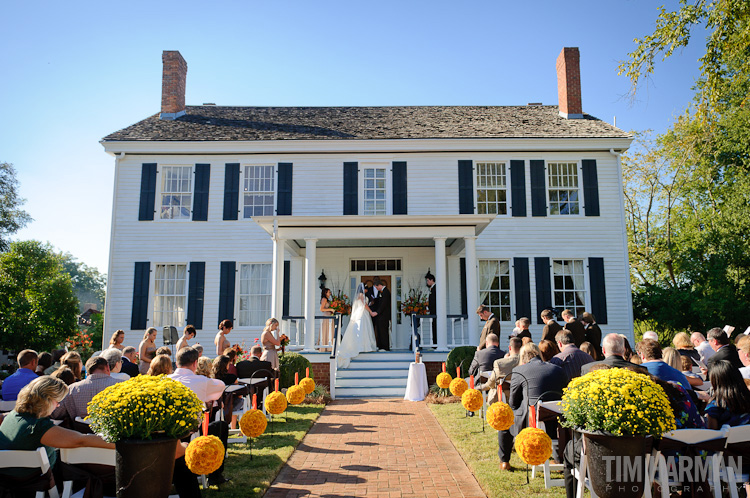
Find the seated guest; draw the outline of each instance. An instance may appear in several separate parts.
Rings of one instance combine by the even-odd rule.
[[[108,361],[104,358],[100,356],[90,358],[86,363],[86,367],[88,374],[87,378],[70,386],[69,394],[52,413],[52,419],[63,419],[67,417],[72,421],[77,417],[85,418],[88,414],[87,410],[87,406],[94,396],[108,387],[121,381],[111,378]]]
[[[21,351],[17,356],[17,360],[19,367],[16,372],[6,378],[2,385],[2,399],[5,401],[15,401],[21,389],[35,379],[39,377],[36,373],[36,369],[38,361],[38,356],[36,352],[29,349]]]
[[[76,383],[82,379],[83,362],[79,353],[75,351],[70,351],[64,355],[61,359],[61,364],[69,367],[73,373],[76,379]]]
[[[172,351],[170,350],[172,349],[167,346],[164,346],[157,348],[154,354],[157,355],[165,355],[169,357],[171,357]]]
[[[647,340],[652,340],[658,343],[659,343],[659,338],[657,333],[653,331],[645,331],[642,336],[642,340],[649,339]]]
[[[697,350],[694,347],[690,340],[690,336],[684,332],[680,332],[675,335],[672,341],[677,351],[681,355],[686,356],[693,359],[697,361],[701,361],[701,356]]]
[[[598,357],[598,355],[597,351],[591,343],[587,341],[583,342],[585,343],[582,343],[579,349],[583,352],[589,355],[592,359],[592,360],[597,361]]]
[[[178,368],[169,377],[183,384],[194,392],[202,402],[210,402],[220,399],[223,393],[225,386],[224,382],[216,379],[211,379],[196,373],[199,358],[198,351],[192,348],[184,348],[176,354],[176,361]],[[208,434],[218,436],[226,449],[228,434],[228,424],[223,421],[214,421],[209,425]],[[228,481],[223,475],[224,463],[221,467],[207,477],[210,485],[218,485]],[[174,481],[176,486],[179,480],[189,478],[189,487],[193,489],[193,481],[197,486],[197,476],[190,477],[183,475],[178,476],[177,461]],[[179,461],[180,469],[184,465],[184,461]]]
[[[581,369],[583,365],[593,362],[593,358],[588,354],[582,351],[575,345],[572,333],[567,329],[563,329],[557,333],[556,337],[557,345],[561,351],[554,357],[560,361],[563,369],[570,380],[581,375]]]
[[[487,382],[477,384],[477,389],[485,391],[489,391],[487,401],[488,405],[498,401],[499,399],[499,389],[508,374],[518,365],[520,350],[522,346],[522,339],[513,336],[509,341],[509,354],[503,358],[499,359],[494,362],[492,373]]]
[[[202,358],[204,349],[203,346],[198,343],[196,343],[193,347],[199,354]]]
[[[699,332],[693,332],[691,335],[691,342],[696,350],[700,356],[700,361],[706,363],[715,353],[715,352],[703,334]]]
[[[734,368],[739,369],[744,366],[740,360],[735,346],[731,344],[728,335],[721,329],[717,327],[708,331],[708,340],[709,344],[715,353],[712,357],[708,359],[706,363],[707,367],[707,374],[710,374],[711,369],[714,364],[719,361],[725,360],[729,361]]]
[[[237,383],[237,376],[228,372],[227,368],[230,362],[229,356],[225,355],[220,355],[215,358],[212,365],[212,373],[211,377],[223,381],[227,385],[231,385]]]
[[[19,393],[15,408],[4,418],[0,427],[0,450],[36,450],[44,445],[51,466],[54,468],[57,462],[56,448],[92,447],[114,449],[116,444],[106,442],[95,434],[83,434],[57,426],[50,420],[50,415],[57,406],[67,398],[68,388],[64,382],[50,376],[42,376],[35,379],[25,386]],[[0,480],[9,485],[12,478],[21,479],[33,477],[40,470],[29,468],[0,468]]]
[[[121,356],[122,361],[121,372],[122,372],[130,376],[131,378],[139,375],[138,363],[137,358],[136,352],[136,348],[132,346],[128,346],[123,349],[122,358]]]
[[[569,330],[573,335],[574,340],[577,347],[581,345],[586,339],[586,331],[583,324],[579,321],[571,310],[565,309],[561,314],[562,318],[565,323],[563,328]]]
[[[72,370],[67,366],[63,365],[50,375],[52,377],[58,379],[62,381],[69,386],[75,383],[76,379],[74,374]]]
[[[203,356],[200,356],[197,363],[197,367],[196,374],[207,377],[211,377],[211,373],[213,364],[211,359]]]
[[[702,378],[694,374],[690,370],[689,374],[684,371],[683,366],[683,358],[687,359],[690,364],[690,358],[681,356],[676,349],[669,347],[662,349],[662,357],[664,362],[676,370],[680,371],[686,378],[689,384],[693,387],[702,386],[704,382]]]
[[[624,351],[623,358],[627,361],[631,361],[632,356],[633,357],[638,355],[634,353],[634,352],[629,343],[629,341],[625,335],[621,334],[619,334],[623,341],[624,347]]]
[[[709,375],[709,379],[713,387],[713,396],[705,411],[708,429],[719,429],[726,424],[732,426],[746,425],[750,424],[750,392],[746,387],[738,370],[727,360],[720,360],[714,364]]]
[[[740,359],[744,366],[743,368],[740,368],[740,373],[744,379],[750,379],[750,335],[742,335],[736,342],[736,346],[738,350],[738,355]]]
[[[704,383],[703,379],[698,375],[693,372],[693,364],[691,358],[687,356],[678,355],[681,362],[681,368],[679,369],[686,377],[692,386],[698,387]],[[700,382],[700,384],[695,384],[693,379],[698,379]]]
[[[237,373],[235,365],[237,357],[237,352],[231,347],[224,349],[222,354],[228,356],[230,360],[228,367],[228,372],[231,374],[237,375]]]
[[[606,335],[602,343],[602,349],[605,359],[601,361],[593,362],[583,365],[581,369],[581,375],[588,373],[594,365],[600,364],[604,364],[612,368],[626,368],[633,364],[624,359],[625,349],[625,342],[624,337],[619,334],[611,333]]]
[[[474,375],[476,380],[480,372],[491,372],[495,361],[504,357],[505,356],[505,352],[499,348],[499,337],[493,333],[488,333],[485,342],[485,347],[476,351],[473,359],[468,371],[469,375]]]
[[[122,353],[120,349],[116,348],[108,348],[99,355],[107,360],[110,370],[110,376],[114,379],[121,381],[125,381],[131,379],[128,374],[121,372],[122,364]]]
[[[177,351],[190,346],[188,341],[194,339],[197,333],[195,327],[192,325],[188,325],[184,328],[182,337],[178,341],[176,348]]]
[[[152,361],[151,361],[147,375],[155,376],[158,375],[169,375],[173,373],[172,362],[169,356],[165,355],[156,355]]]
[[[64,349],[57,349],[52,352],[52,360],[53,362],[51,366],[44,370],[44,375],[51,375],[55,371],[61,366],[61,358],[68,352]]]
[[[38,357],[38,362],[35,371],[38,376],[44,375],[44,371],[51,366],[53,362],[51,353],[46,352],[42,352]]]
[[[589,342],[597,353],[591,356],[595,361],[601,359],[601,353],[602,331],[597,323],[593,314],[585,311],[582,315],[581,320],[584,325],[585,331],[585,342]],[[584,349],[579,346],[582,351]]]
[[[236,367],[238,378],[243,379],[251,378],[254,373],[259,370],[266,370],[273,373],[272,365],[271,362],[260,360],[263,350],[261,346],[256,344],[250,348],[251,359],[247,360],[243,360],[237,363]]]
[[[545,339],[541,341],[538,346],[540,351],[542,361],[546,362],[550,362],[559,366],[562,366],[562,361],[558,360],[555,356],[560,353],[560,350],[556,343]]]
[[[665,381],[670,381],[678,383],[687,391],[691,391],[692,388],[687,380],[680,370],[678,370],[669,365],[663,360],[661,347],[656,341],[649,339],[644,339],[638,343],[636,349],[642,361],[642,366],[646,368],[650,374]]]
[[[559,394],[547,394],[543,400],[547,401],[561,398],[563,389],[568,384],[568,379],[562,367],[549,363],[542,362],[539,348],[532,343],[524,345],[520,352],[519,365],[513,369],[511,376],[510,392],[507,404],[514,410],[515,418],[514,425],[507,431],[499,431],[498,435],[500,464],[501,471],[511,469],[509,462],[514,438],[521,430],[527,426],[529,413],[528,407],[535,404],[542,394],[550,392]],[[557,424],[553,422],[546,422],[546,430],[549,436],[556,439]],[[557,459],[556,449],[553,453],[553,458]]]

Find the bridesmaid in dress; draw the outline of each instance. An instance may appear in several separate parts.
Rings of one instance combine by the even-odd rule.
[[[117,329],[113,334],[110,340],[109,348],[115,348],[121,351],[124,349],[123,343],[125,334],[123,330]]]
[[[157,333],[157,329],[153,327],[147,329],[139,346],[139,372],[144,375],[148,374],[151,361],[154,358],[156,349],[155,341]]]
[[[279,326],[278,320],[274,318],[269,318],[266,322],[265,327],[260,338],[264,351],[261,357],[261,361],[269,361],[272,365],[273,369],[277,371],[279,370],[279,362],[277,348],[281,345],[278,339],[275,337],[273,332],[277,330]]]
[[[325,351],[330,350],[331,337],[332,335],[333,324],[331,320],[322,320],[320,332],[319,345],[320,346],[319,351]],[[325,316],[333,316],[334,310],[330,306],[330,302],[332,294],[331,290],[327,288],[323,288],[321,293],[320,310]]]
[[[216,349],[216,355],[218,356],[222,354],[225,349],[231,347],[229,340],[225,336],[230,333],[233,328],[233,324],[231,320],[225,319],[221,321],[219,326],[220,330],[215,337],[214,341]]]

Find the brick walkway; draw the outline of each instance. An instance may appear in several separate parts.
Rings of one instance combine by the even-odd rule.
[[[267,492],[264,498],[297,497],[316,497],[339,498],[348,497],[391,498],[423,497],[486,498],[479,485],[425,403],[388,399],[344,399],[329,404],[297,448]]]

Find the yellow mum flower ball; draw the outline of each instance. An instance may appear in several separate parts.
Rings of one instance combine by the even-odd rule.
[[[451,384],[452,378],[447,372],[441,372],[436,379],[437,386],[443,389],[449,388],[450,384]]]
[[[449,385],[450,392],[455,396],[462,396],[464,392],[469,388],[466,382],[463,378],[456,378],[451,381]]]
[[[209,474],[217,470],[221,465],[224,459],[225,451],[224,446],[219,438],[215,436],[199,436],[189,443],[185,453],[185,461],[188,468],[192,473],[199,475]]]
[[[267,426],[267,420],[262,411],[255,409],[254,410],[250,410],[244,413],[239,422],[240,431],[247,437],[255,438],[263,434]]]
[[[266,410],[270,413],[274,415],[280,414],[286,410],[287,406],[287,400],[285,396],[281,392],[275,391],[267,396],[265,400]]]
[[[521,459],[529,465],[540,465],[549,459],[552,454],[552,442],[550,437],[542,429],[528,427],[522,430],[515,438],[515,449]]]
[[[487,411],[487,421],[490,426],[496,430],[507,430],[514,424],[514,412],[508,404],[503,402],[498,402],[491,404]]]
[[[304,389],[305,393],[306,394],[310,394],[314,391],[315,387],[315,382],[312,378],[308,377],[305,378],[304,378],[299,382],[299,386],[300,386]]]
[[[297,405],[301,403],[304,399],[306,394],[304,388],[298,385],[294,385],[289,387],[286,394],[286,398],[290,405]]]
[[[466,389],[461,396],[462,398],[462,404],[466,410],[473,412],[479,411],[483,405],[483,399],[482,395],[480,391],[476,389]]]

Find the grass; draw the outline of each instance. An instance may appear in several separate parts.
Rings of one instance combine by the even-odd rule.
[[[543,476],[538,473],[536,479],[531,479],[529,471],[530,484],[526,484],[526,466],[514,452],[511,458],[512,471],[499,471],[498,445],[497,432],[485,423],[485,431],[482,433],[482,420],[478,415],[471,418],[464,416],[465,411],[460,403],[430,404],[429,407],[475,477],[489,498],[524,497],[532,494],[545,497],[565,497],[564,487],[555,487],[545,490]],[[553,473],[552,478],[562,478],[562,473]]]
[[[290,406],[282,415],[274,417],[273,428],[270,422],[265,433],[248,444],[234,444],[230,442],[224,472],[224,476],[232,478],[231,482],[222,485],[220,489],[213,487],[202,491],[204,497],[230,498],[261,497],[265,492],[325,406],[326,405],[304,405]]]

